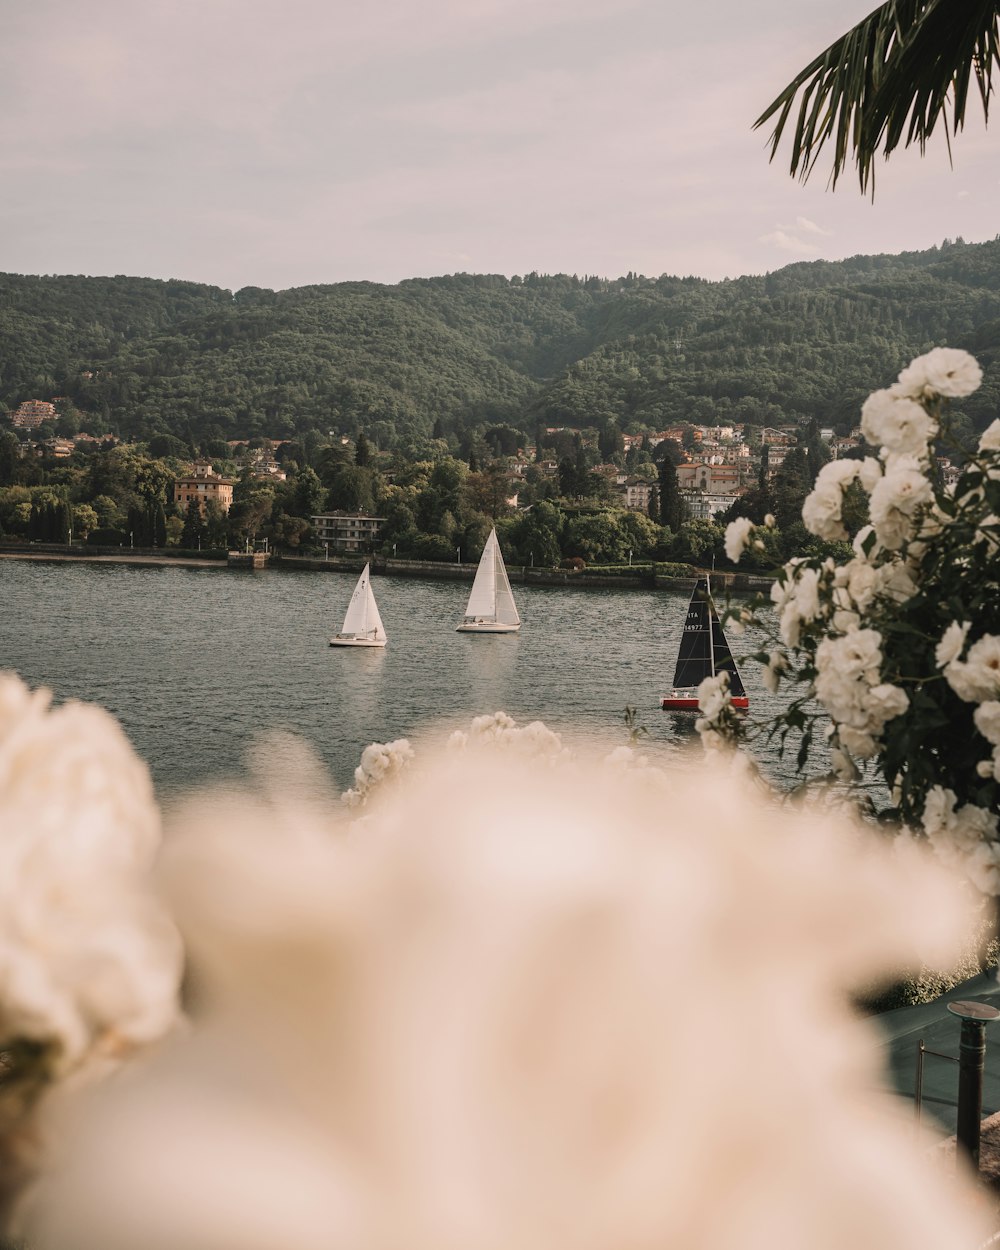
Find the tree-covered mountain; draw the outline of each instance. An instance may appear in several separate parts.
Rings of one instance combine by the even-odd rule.
[[[345,283],[275,292],[249,287],[235,293],[190,282],[139,279],[0,275],[0,403],[12,409],[24,399],[66,397],[86,427],[135,439],[169,433],[193,444],[216,438],[364,432],[377,447],[421,448],[433,436],[468,448],[493,425],[510,425],[531,435],[537,425],[616,426],[623,430],[660,429],[674,422],[771,424],[812,418],[844,429],[856,422],[859,404],[874,387],[887,384],[911,357],[937,343],[964,347],[976,353],[987,372],[983,387],[964,407],[977,429],[1000,410],[1000,238],[986,244],[947,243],[924,252],[794,264],[768,275],[713,282],[692,278],[628,276],[614,280],[565,276],[456,275],[397,284]]]

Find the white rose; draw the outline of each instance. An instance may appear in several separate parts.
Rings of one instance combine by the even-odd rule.
[[[862,432],[870,444],[883,446],[895,454],[926,455],[928,443],[938,434],[938,426],[919,403],[888,391],[877,391],[867,400],[862,409],[861,426]]]
[[[932,487],[915,458],[906,455],[898,460],[875,487],[870,497],[870,516],[880,542],[889,550],[898,550],[912,533],[914,515],[921,506],[931,503],[933,499]]]
[[[996,419],[991,424],[984,432],[979,442],[979,451],[996,451],[1000,450],[1000,419]]]
[[[723,709],[731,703],[731,696],[729,690],[729,678],[727,673],[723,672],[715,676],[705,677],[698,687],[698,697],[699,709],[707,722],[714,723]]]
[[[858,560],[868,562],[877,556],[880,546],[873,526],[869,524],[862,528],[855,537],[852,543],[852,548]],[[865,545],[873,535],[875,539],[870,554],[865,554]]]
[[[777,693],[779,686],[781,674],[788,670],[788,662],[786,654],[780,649],[776,648],[770,651],[767,664],[762,673],[762,678],[767,689],[773,694]]]
[[[728,559],[735,563],[739,561],[749,541],[755,527],[752,521],[745,517],[740,517],[729,523],[725,532],[725,551]]]
[[[838,728],[838,736],[841,743],[855,758],[867,759],[875,756],[878,748],[875,739],[868,733],[846,724],[841,724]]]
[[[954,661],[945,668],[945,677],[952,689],[964,700],[970,702],[980,702],[1000,696],[1000,637],[986,634],[970,647],[966,662]]]
[[[1000,746],[1000,702],[992,700],[981,704],[974,712],[974,722],[979,732],[994,746]]]
[[[917,398],[928,396],[963,397],[971,394],[981,385],[982,371],[975,358],[963,350],[939,347],[913,360],[899,375],[897,386],[901,393]]]
[[[906,712],[909,706],[909,700],[904,690],[899,687],[886,683],[882,683],[871,688],[869,692],[870,708],[877,718],[883,723],[893,719]]]
[[[935,660],[939,668],[943,668],[958,659],[964,646],[966,637],[971,626],[969,621],[960,625],[956,621],[947,627],[935,651]]]
[[[847,531],[842,522],[842,493],[838,490],[814,490],[804,499],[801,514],[804,525],[809,532],[827,541],[847,540]]]
[[[928,793],[925,800],[922,822],[925,831],[930,835],[946,830],[951,826],[957,796],[949,789],[938,786],[934,786]]]
[[[831,765],[834,772],[840,780],[848,783],[858,779],[860,774],[849,754],[835,747],[831,749]]]
[[[1000,894],[1000,844],[992,842],[981,842],[970,850],[963,860],[962,866],[972,882],[984,894],[995,895]]]

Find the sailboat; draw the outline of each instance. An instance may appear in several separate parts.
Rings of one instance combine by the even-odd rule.
[[[662,696],[662,708],[666,710],[698,710],[698,687],[705,678],[726,671],[729,675],[732,707],[747,710],[749,701],[711,597],[709,580],[707,576],[698,579],[691,598],[681,639],[671,693]]]
[[[377,647],[386,647],[387,638],[370,583],[370,565],[366,564],[353,592],[345,617],[341,632],[330,639],[330,646]]]
[[[485,545],[476,574],[463,622],[455,628],[459,632],[490,633],[511,633],[520,630],[521,621],[512,594],[504,563],[494,527]]]

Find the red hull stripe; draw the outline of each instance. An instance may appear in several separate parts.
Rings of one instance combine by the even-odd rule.
[[[674,698],[666,695],[662,700],[661,707],[665,710],[682,710],[699,711],[698,699],[686,698]],[[736,696],[731,699],[731,706],[739,710],[748,710],[749,702],[748,697]]]

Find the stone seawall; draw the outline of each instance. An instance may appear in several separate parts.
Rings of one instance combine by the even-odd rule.
[[[467,582],[473,581],[479,563],[443,563],[345,555],[319,558],[257,553],[232,553],[216,552],[172,554],[161,549],[105,547],[35,543],[29,544],[0,543],[0,559],[12,559],[135,564],[156,564],[238,569],[269,568],[321,572],[360,572],[368,561],[374,574]],[[565,569],[507,565],[508,577],[513,584],[623,590],[659,589],[690,592],[695,582],[695,573],[688,577],[668,576],[658,571],[658,564],[637,566],[634,573],[617,575]],[[718,592],[748,593],[770,589],[770,578],[741,573],[713,572],[713,587]]]

